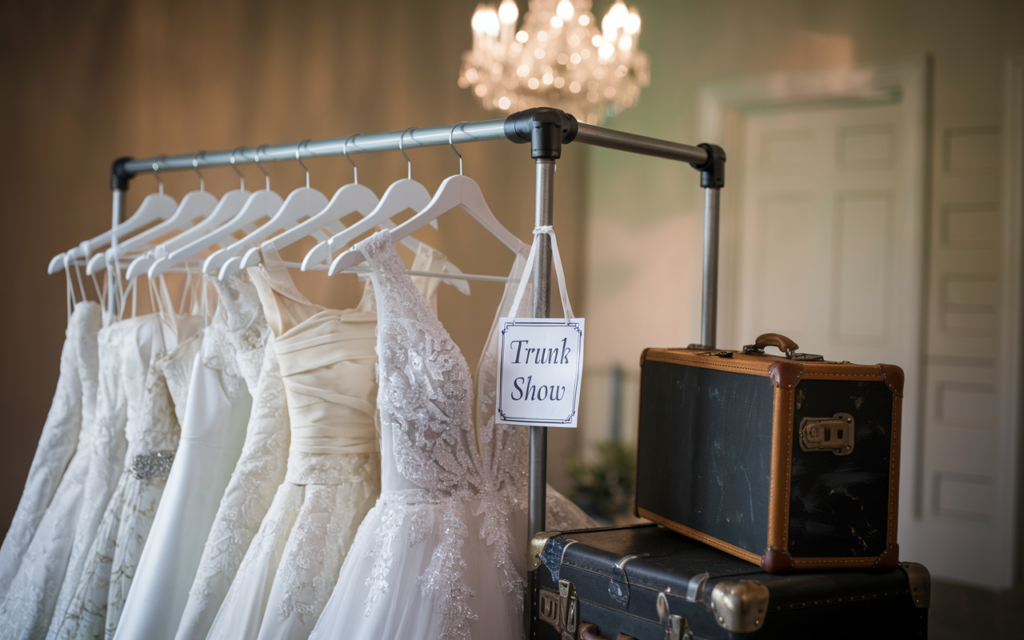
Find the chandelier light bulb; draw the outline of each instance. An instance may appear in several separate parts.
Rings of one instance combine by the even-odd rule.
[[[556,13],[563,21],[570,21],[575,13],[575,9],[571,0],[561,0],[557,6]]]
[[[483,31],[488,35],[494,37],[498,36],[500,29],[500,21],[496,12],[493,8],[487,7],[482,14],[482,19]]]
[[[498,10],[498,17],[501,23],[506,24],[515,24],[519,15],[519,11],[516,2],[513,0],[503,0]]]
[[[473,15],[471,22],[471,27],[475,34],[483,34],[484,30],[484,25],[483,23],[484,19],[483,14],[486,8],[482,5],[479,5]]]
[[[640,30],[641,26],[641,19],[636,9],[635,8],[630,10],[623,26],[626,33],[633,35],[637,34]]]
[[[622,0],[618,0],[609,10],[608,15],[612,17],[615,21],[615,25],[618,27],[624,25],[629,12],[625,4]]]
[[[550,21],[551,27],[558,29],[562,27],[564,23],[562,19],[557,16],[553,16]]]
[[[578,19],[580,25],[585,27],[590,24],[590,16],[586,14],[581,14]]]

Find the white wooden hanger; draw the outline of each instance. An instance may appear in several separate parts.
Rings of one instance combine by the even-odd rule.
[[[97,256],[90,260],[87,269],[87,274],[91,275],[106,268],[107,264],[148,248],[151,242],[164,236],[171,232],[191,228],[197,218],[205,218],[216,208],[217,198],[205,191],[205,181],[200,173],[200,190],[187,193],[182,199],[172,216],[148,229],[108,249],[105,256]],[[137,274],[143,272],[136,269]]]
[[[341,187],[321,210],[298,224],[284,230],[277,236],[261,243],[260,247],[253,247],[247,250],[237,268],[244,269],[258,265],[261,259],[260,249],[271,247],[278,251],[305,237],[312,237],[319,241],[327,241],[327,235],[322,230],[326,229],[333,234],[338,233],[346,229],[340,220],[353,211],[365,215],[374,209],[378,201],[376,195],[368,188],[358,183],[357,170],[353,162],[354,182]],[[345,141],[343,152],[347,159],[347,148],[350,138]],[[286,201],[282,210],[288,206]],[[283,226],[288,221],[282,221]]]
[[[253,194],[245,190],[245,178],[235,165],[235,151],[230,156],[231,168],[240,176],[240,189],[227,192],[222,198],[214,212],[205,220],[195,227],[172,239],[164,245],[167,255],[157,258],[149,268],[148,275],[152,279],[188,260],[209,247],[221,244],[224,237],[231,238],[231,234],[240,228],[254,228],[250,220],[240,220],[240,227],[231,225],[236,222],[241,211]],[[253,221],[258,220],[261,216],[253,214]]]
[[[66,254],[70,260],[87,257],[91,265],[97,258],[101,263],[104,259],[104,252],[88,255],[93,250],[111,243],[115,239],[124,239],[149,224],[170,218],[177,209],[178,205],[174,199],[164,193],[164,186],[159,174],[159,164],[153,163],[154,171],[159,186],[157,193],[147,195],[133,215],[127,220],[107,231],[52,259],[48,267],[48,273],[55,273],[64,268],[63,258]],[[87,273],[90,273],[87,264]]]
[[[399,142],[400,150],[407,161],[407,178],[398,180],[390,185],[371,213],[340,233],[333,236],[325,243],[318,244],[307,254],[302,263],[302,270],[310,270],[328,258],[335,249],[343,247],[365,233],[379,226],[393,228],[389,218],[407,209],[420,212],[430,201],[430,194],[422,184],[411,179],[411,162],[405,153],[403,143],[404,135],[415,129],[411,128],[403,132]],[[408,246],[414,250],[418,248],[418,242]]]
[[[154,250],[148,272],[152,280],[174,266],[181,260],[186,260],[196,253],[191,253],[178,260],[172,258],[179,249],[184,249],[195,243],[200,242],[211,232],[228,222],[242,210],[251,195],[246,189],[246,178],[234,163],[234,154],[231,153],[231,167],[239,176],[239,188],[230,190],[222,196],[213,212],[204,220],[195,226],[179,234]]]
[[[340,220],[354,211],[364,216],[370,213],[378,204],[377,196],[369,188],[359,184],[357,168],[346,152],[350,140],[357,136],[351,136],[344,141],[343,154],[353,166],[354,182],[340,187],[323,210],[299,224],[275,237],[262,243],[260,249],[270,247],[278,251],[305,237],[313,237],[326,246],[327,238],[322,229],[338,234],[346,229]],[[242,260],[242,268],[254,267],[259,261],[258,249],[254,248],[248,250]]]
[[[311,188],[308,169],[301,160],[300,153],[302,147],[308,140],[296,146],[295,158],[305,172],[306,186],[293,190],[287,197],[278,211],[268,222],[235,243],[232,247],[237,245],[239,251],[261,241],[277,232],[285,230],[303,220],[311,217],[322,211],[328,204],[327,198],[318,190]],[[252,247],[241,257],[235,256],[228,259],[222,266],[218,276],[221,281],[241,270],[244,258],[249,257],[254,266],[259,263],[260,256],[258,247]]]
[[[526,245],[500,223],[490,210],[477,183],[462,174],[462,157],[452,143],[453,127],[450,137],[450,145],[460,159],[460,174],[451,176],[443,181],[430,203],[423,209],[391,232],[392,240],[397,242],[424,226],[446,212],[460,206],[511,250],[516,254],[525,249]],[[340,255],[333,261],[329,270],[329,275],[334,275],[363,261],[364,257],[360,251],[351,249]]]
[[[152,239],[158,238],[173,230],[190,231],[208,220],[217,207],[218,201],[215,197],[205,191],[205,180],[198,168],[199,153],[193,160],[193,167],[199,177],[200,183],[199,191],[190,192],[183,198],[176,211],[170,218],[117,247],[118,255],[124,255],[136,248],[148,243]],[[164,242],[152,248],[144,254],[135,258],[129,265],[125,275],[126,279],[132,279],[146,272],[149,266],[154,261],[155,252],[168,242]],[[170,240],[178,238],[184,234],[180,233]],[[198,219],[199,223],[194,222]]]
[[[260,146],[255,155],[255,164],[265,175],[265,189],[253,192],[239,213],[228,223],[196,243],[203,244],[189,255],[193,255],[203,249],[216,245],[222,245],[226,241],[233,238],[232,234],[264,218],[273,216],[281,208],[283,201],[279,195],[270,190],[269,175],[259,162]],[[212,274],[241,248],[237,242],[211,253],[202,264],[202,272]],[[188,247],[178,250],[184,252]]]

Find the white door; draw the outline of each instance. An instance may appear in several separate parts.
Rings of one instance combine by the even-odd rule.
[[[800,87],[823,88],[845,71],[800,75],[790,96],[778,96],[779,78],[707,91],[706,132],[729,144],[733,205],[723,223],[723,274],[720,331],[722,345],[733,349],[768,331],[786,334],[808,352],[859,363],[886,362],[906,370],[899,532],[902,559],[925,563],[934,576],[995,588],[1012,587],[1019,542],[1014,532],[1017,509],[1018,392],[1019,339],[1020,238],[1020,210],[1010,214],[1000,201],[1001,141],[1009,127],[973,126],[940,131],[931,150],[935,155],[931,210],[923,213],[923,91],[898,91],[887,101],[840,98],[809,105]],[[871,73],[854,70],[846,76],[852,86]],[[1024,95],[1024,63],[1018,62],[1018,94]],[[745,107],[770,100],[773,108]]]

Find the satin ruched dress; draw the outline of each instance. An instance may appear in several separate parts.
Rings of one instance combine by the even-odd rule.
[[[374,503],[380,491],[380,464],[374,415],[377,390],[375,375],[377,318],[371,286],[366,287],[360,304],[355,309],[335,310],[313,304],[298,291],[276,252],[264,249],[263,266],[248,271],[264,306],[265,317],[275,336],[274,345],[286,394],[291,432],[287,475],[247,552],[209,633],[208,639],[287,639],[308,637],[336,583],[338,573],[359,524]],[[436,271],[442,256],[434,252],[425,265],[420,252],[416,269]]]

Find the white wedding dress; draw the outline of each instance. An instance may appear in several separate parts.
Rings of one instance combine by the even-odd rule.
[[[259,339],[248,333],[231,335],[242,344],[235,345],[237,350],[262,351],[262,358],[254,379],[248,365],[241,366],[253,400],[242,451],[222,497],[205,543],[175,636],[177,640],[204,640],[251,542],[271,505],[276,491],[285,478],[290,438],[284,386],[274,348],[274,341],[260,306],[253,326],[259,326]]]
[[[291,433],[287,475],[245,556],[207,637],[211,639],[295,639],[308,637],[335,584],[339,570],[356,530],[379,493],[379,457],[373,409],[376,395],[374,342],[377,319],[372,286],[367,285],[358,308],[345,310],[328,309],[311,303],[296,289],[284,264],[273,250],[264,250],[263,267],[249,271],[261,297],[268,322],[275,335],[274,345],[286,393]],[[416,270],[439,271],[445,263],[444,256],[423,246],[413,266]],[[421,287],[436,292],[437,283],[421,277]]]
[[[523,509],[526,429],[493,423],[493,413],[478,428],[474,423],[474,394],[469,368],[459,349],[416,290],[385,229],[357,245],[369,265],[378,299],[379,413],[382,432],[382,492],[378,502],[363,521],[342,568],[337,585],[310,638],[343,638],[355,640],[479,638],[517,640],[523,636],[522,604],[524,559],[518,536],[513,534],[513,512]],[[516,285],[524,263],[522,254],[516,261],[499,314],[506,315],[510,303],[509,288]]]
[[[112,637],[140,554],[145,543],[177,446],[191,375],[201,341],[201,321],[197,318],[176,319],[176,332],[165,331],[166,323],[154,317],[161,340],[153,345],[155,353],[147,374],[142,377],[146,385],[135,416],[129,415],[125,428],[127,448],[121,474],[86,556],[78,583],[66,609],[58,620],[55,616],[51,630],[58,638],[90,639]]]
[[[16,513],[0,550],[0,625],[5,628],[4,637],[39,635],[45,631],[71,551],[74,535],[73,523],[77,520],[82,502],[82,491],[89,467],[89,455],[96,431],[95,415],[98,372],[98,334],[101,322],[101,308],[94,302],[77,303],[69,318],[60,363],[60,374],[54,396]]]
[[[252,402],[241,370],[257,376],[262,356],[260,325],[254,321],[262,313],[253,287],[233,277],[226,282],[214,280],[218,293],[218,305],[213,319],[204,332],[200,354],[191,377],[187,404],[181,424],[181,436],[153,523],[137,566],[114,636],[115,640],[141,638],[156,640],[173,639],[221,497],[241,452]]]
[[[49,626],[48,639],[55,637],[76,590],[86,559],[111,496],[121,476],[127,448],[126,424],[140,419],[147,373],[157,347],[165,343],[166,328],[156,315],[150,314],[114,322],[99,331],[99,378],[96,413],[96,433],[89,451],[89,471],[85,480],[78,519],[73,527],[73,543],[69,562],[61,585],[51,585],[60,592],[52,617],[46,616]]]

